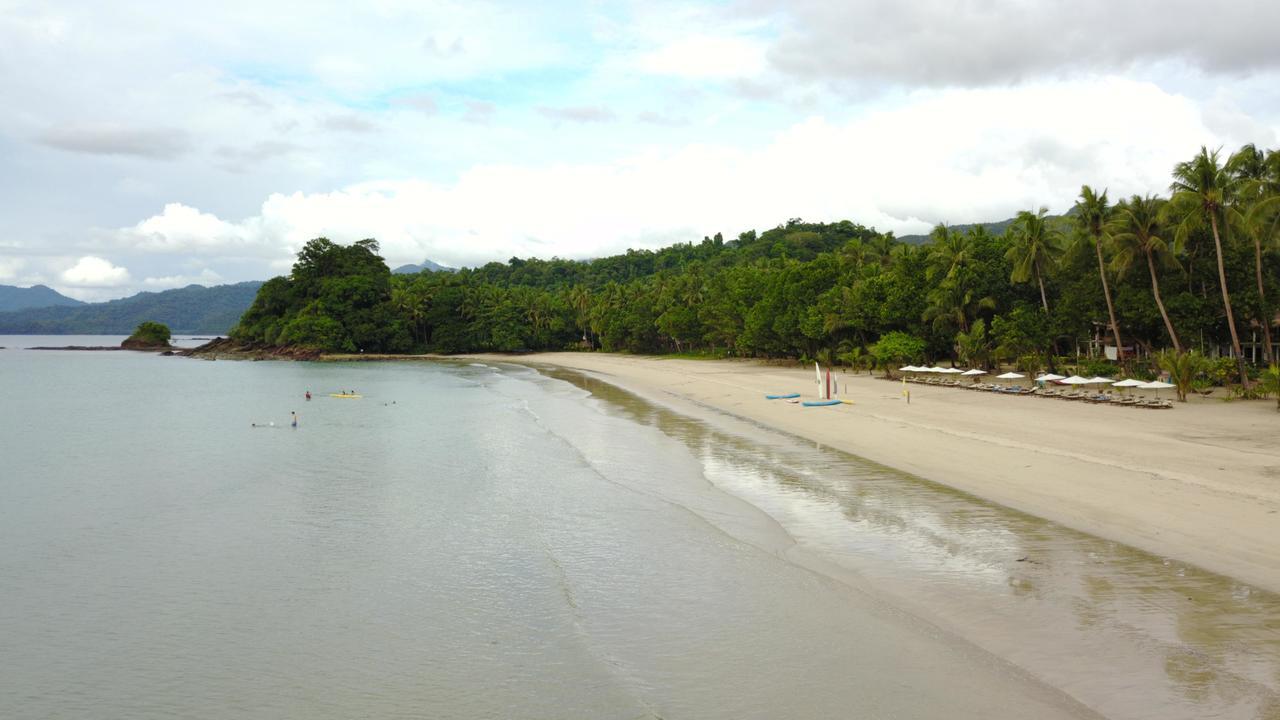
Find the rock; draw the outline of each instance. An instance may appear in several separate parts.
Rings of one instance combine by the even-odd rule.
[[[171,350],[172,346],[168,342],[161,343],[133,337],[130,337],[121,343],[121,348],[129,350],[151,351],[158,350]]]

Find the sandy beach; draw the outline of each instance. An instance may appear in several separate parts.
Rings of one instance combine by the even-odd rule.
[[[642,396],[678,409],[711,408],[872,460],[1060,524],[1280,592],[1280,420],[1273,402],[1232,402],[1198,399],[1170,410],[1145,410],[965,391],[953,388],[911,385],[911,403],[902,396],[902,385],[865,374],[839,373],[842,395],[854,404],[811,408],[765,399],[765,394],[798,392],[811,399],[816,393],[813,368],[781,367],[749,361],[710,361],[583,353],[554,353],[525,356],[471,356],[491,361],[553,366],[585,371]]]

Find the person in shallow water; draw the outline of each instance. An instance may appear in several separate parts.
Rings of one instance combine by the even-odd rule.
[[[291,411],[291,426],[295,428],[298,426],[298,419],[296,411]]]
[[[308,401],[312,400],[311,399],[311,394],[309,390],[308,389],[305,393],[305,399]]]

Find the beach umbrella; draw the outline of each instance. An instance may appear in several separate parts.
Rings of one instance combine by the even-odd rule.
[[[963,375],[964,371],[958,368],[953,367],[951,368],[947,368],[942,371],[948,374],[959,374]]]
[[[1074,375],[1069,377],[1060,379],[1058,382],[1066,385],[1079,385],[1090,384],[1091,380],[1077,375]]]
[[[1157,380],[1140,384],[1140,385],[1133,386],[1139,389],[1148,390],[1155,390],[1157,399],[1159,396],[1159,390],[1166,389],[1175,388],[1175,385]]]
[[[935,366],[928,368],[928,372],[941,373],[945,373],[946,369],[939,366]]]
[[[1014,372],[1007,372],[996,376],[997,379],[1006,380],[1010,380],[1021,379],[1025,377],[1025,375]]]
[[[909,365],[899,368],[899,372],[918,372],[920,369],[913,365]]]
[[[964,376],[978,376],[987,374],[987,372],[979,369],[971,369],[960,373]]]
[[[1065,379],[1064,376],[1059,375],[1051,373],[1047,373],[1035,378],[1035,382],[1045,383],[1044,382],[1061,380]]]
[[[1112,387],[1118,388],[1125,390],[1143,385],[1145,382],[1140,380],[1132,379],[1124,379],[1113,383],[1112,382]]]
[[[1089,384],[1112,384],[1117,381],[1110,378],[1100,376],[1096,376],[1089,379]]]

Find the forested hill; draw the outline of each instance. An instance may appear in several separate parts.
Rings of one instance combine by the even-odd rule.
[[[130,334],[142,321],[153,321],[165,324],[176,334],[222,334],[228,332],[251,304],[262,282],[252,281],[235,284],[211,287],[195,285],[161,292],[143,292],[131,297],[102,303],[82,304],[74,306],[33,308],[14,312],[0,312],[0,334]]]
[[[28,288],[0,285],[0,312],[4,312],[43,307],[60,306],[73,306],[82,305],[81,301],[67,297],[44,285],[35,285]]]

